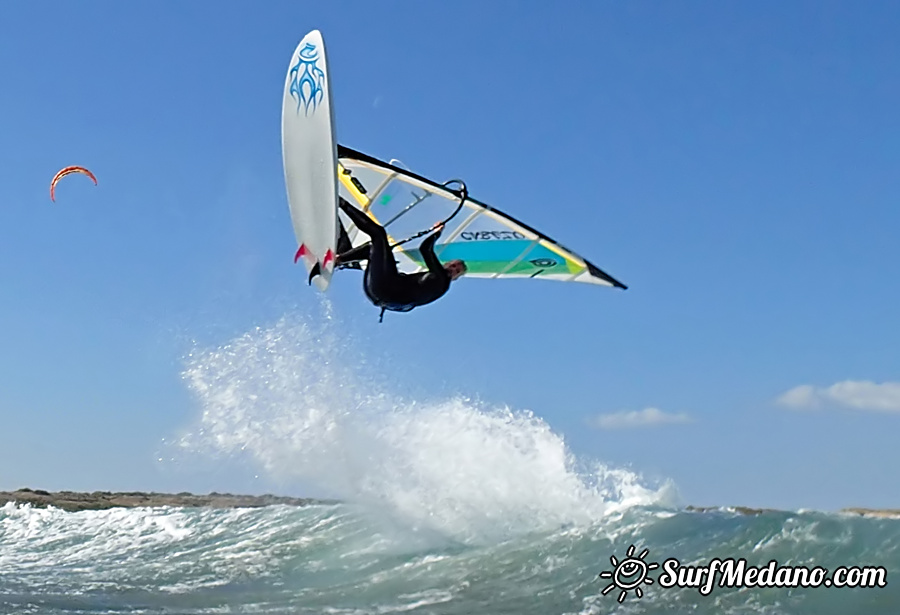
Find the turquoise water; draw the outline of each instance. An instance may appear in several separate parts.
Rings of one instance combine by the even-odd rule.
[[[72,513],[6,505],[0,511],[0,613],[280,613],[383,614],[387,613],[484,614],[706,613],[747,614],[900,613],[900,550],[900,522],[812,513],[773,512],[753,517],[726,511],[698,513],[637,506],[587,524],[521,534],[498,540],[468,540],[395,526],[351,505],[224,510],[164,508],[124,509]],[[683,563],[704,563],[713,558],[746,557],[750,563],[765,565],[773,558],[780,564],[820,566],[879,565],[886,566],[888,587],[872,589],[824,588],[716,588],[706,597],[696,589],[669,589],[647,584],[640,599],[632,589],[621,604],[618,591],[600,594],[608,582],[597,575],[611,568],[610,555],[621,561],[632,543],[648,550],[648,563],[675,556]]]

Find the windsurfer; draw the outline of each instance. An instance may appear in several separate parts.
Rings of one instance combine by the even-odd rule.
[[[365,213],[349,204],[345,199],[339,197],[339,206],[359,229],[370,237],[370,241],[355,248],[343,252],[336,257],[336,265],[345,267],[361,260],[369,260],[364,275],[364,290],[368,298],[377,306],[382,308],[381,315],[382,319],[385,310],[406,312],[439,299],[449,290],[450,283],[464,274],[467,269],[465,262],[458,259],[442,264],[434,252],[434,245],[443,230],[443,224],[438,225],[433,233],[424,239],[419,248],[427,270],[419,273],[405,274],[398,271],[392,248],[385,229]],[[343,247],[350,242],[342,241]]]

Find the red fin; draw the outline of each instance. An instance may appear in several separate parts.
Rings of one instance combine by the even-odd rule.
[[[335,256],[331,249],[328,249],[326,253],[322,262],[323,267],[328,267],[329,263],[335,261]]]
[[[301,245],[297,251],[294,258],[294,263],[298,263],[296,262],[302,257],[309,253],[309,252],[305,246],[305,244],[301,244]]]

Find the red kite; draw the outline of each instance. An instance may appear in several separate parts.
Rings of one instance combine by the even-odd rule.
[[[97,179],[90,170],[80,166],[69,166],[60,170],[53,178],[50,185],[50,192],[51,200],[55,202],[55,188],[58,181],[62,178],[70,174],[79,173],[86,175],[97,185]]]

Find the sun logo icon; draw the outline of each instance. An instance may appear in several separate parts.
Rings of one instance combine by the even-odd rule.
[[[635,558],[635,547],[633,543],[627,550],[625,559],[619,562],[615,556],[611,556],[610,560],[614,570],[601,572],[598,576],[600,578],[611,579],[611,583],[602,590],[601,594],[604,595],[617,588],[621,590],[617,602],[622,603],[631,589],[635,590],[637,598],[643,597],[642,584],[652,585],[653,581],[648,576],[649,571],[659,567],[659,563],[648,563],[644,560],[650,549],[645,549]]]

